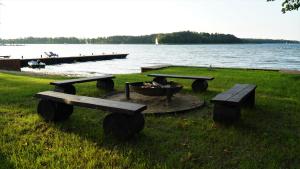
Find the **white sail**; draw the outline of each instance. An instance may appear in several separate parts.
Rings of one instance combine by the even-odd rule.
[[[159,43],[158,42],[158,38],[155,39],[155,44],[158,45]]]

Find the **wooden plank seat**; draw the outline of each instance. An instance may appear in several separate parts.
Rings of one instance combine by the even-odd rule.
[[[186,76],[182,75],[164,74],[148,74],[148,76],[154,77],[153,81],[164,84],[165,83],[167,82],[166,78],[176,78],[187,79],[191,79],[195,81],[192,83],[192,87],[193,91],[197,92],[200,91],[205,91],[208,87],[208,86],[207,80],[213,80],[214,78],[215,77],[198,76]]]
[[[112,75],[102,75],[104,76],[89,77],[85,78],[81,78],[66,80],[51,82],[50,83],[51,85],[55,85],[55,89],[53,90],[60,92],[71,94],[76,94],[76,90],[73,84],[78,83],[82,83],[86,82],[97,81],[97,85],[96,83],[97,88],[101,88],[110,91],[114,89],[114,83],[112,79],[116,77]]]
[[[94,109],[99,109],[112,112],[104,118],[103,123],[103,127],[105,135],[111,135],[119,139],[127,139],[139,132],[144,128],[144,117],[142,113],[147,107],[146,105],[125,102],[115,101],[110,100],[91,97],[75,95],[52,91],[46,91],[35,94],[37,95],[34,96],[40,99],[37,109],[38,114],[47,122],[52,121],[63,121],[68,119],[73,112],[73,106],[84,107]]]
[[[213,113],[213,117],[214,121],[224,123],[231,123],[239,120],[240,116],[241,107],[244,106],[253,107],[255,104],[255,90],[257,86],[253,84],[236,84],[236,85],[227,91],[224,92],[219,94],[212,99],[211,102],[214,103]]]

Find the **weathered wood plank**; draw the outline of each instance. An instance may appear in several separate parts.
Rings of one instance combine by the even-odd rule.
[[[255,90],[256,87],[252,86],[248,86],[250,85],[247,86],[237,93],[231,97],[226,101],[231,102],[237,102],[237,103],[242,101],[244,97],[245,97],[250,94],[253,90]]]
[[[233,94],[229,93],[221,93],[216,96],[211,100],[212,102],[219,101],[225,101],[231,97],[232,97]]]
[[[230,93],[235,94],[240,91],[248,87],[246,86],[249,84],[235,84],[234,86],[225,92],[226,93]]]
[[[228,90],[224,92],[219,94],[211,100],[215,101],[219,100],[220,101],[226,101],[228,100],[235,95],[244,89],[247,88],[247,84],[236,84],[235,86]]]
[[[256,89],[256,85],[250,84],[236,84],[234,87],[225,92],[221,93],[214,97],[211,101],[214,102],[220,102],[237,103],[237,104],[240,103],[243,99],[243,98],[249,94],[254,90]]]
[[[207,80],[213,80],[214,78],[214,77],[198,76],[189,76],[181,75],[165,74],[149,74],[147,76],[156,77],[160,77],[173,78],[177,78],[188,79],[192,79]]]
[[[97,76],[93,77],[81,78],[76,79],[64,80],[60,81],[50,82],[51,85],[64,85],[68,84],[81,83],[87,82],[100,80],[103,79],[111,79],[116,77],[112,75],[104,75],[102,76]]]
[[[41,92],[34,95],[38,98],[50,100],[76,106],[85,107],[95,109],[99,109],[109,111],[115,113],[120,113],[133,114],[144,110],[148,107],[145,105],[131,103],[115,101],[103,99],[84,96],[80,96],[67,94],[58,92],[50,91],[44,91],[46,92]]]

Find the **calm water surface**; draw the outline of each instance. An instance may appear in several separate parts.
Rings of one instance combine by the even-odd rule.
[[[36,58],[41,56],[45,57],[44,52],[52,51],[59,54],[59,56],[76,56],[80,54],[84,55],[108,53],[129,53],[126,59],[118,59],[106,61],[89,62],[48,66],[44,69],[39,70],[35,70],[28,68],[22,68],[22,71],[35,71],[40,72],[90,76],[107,73],[112,74],[136,73],[140,72],[140,67],[153,65],[166,64],[196,66],[230,67],[284,69],[295,69],[300,70],[300,44],[245,44],[223,45],[99,45],[85,44],[75,45],[71,44],[63,45],[46,45],[7,46],[0,46],[0,55],[11,55],[11,58],[21,58],[22,55],[25,58]]]

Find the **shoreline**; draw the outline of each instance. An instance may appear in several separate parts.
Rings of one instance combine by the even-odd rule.
[[[300,74],[300,70],[288,69],[283,69],[255,68],[248,68],[228,67],[214,67],[196,66],[176,65],[157,65],[153,66],[141,67],[141,72],[137,72],[140,73],[144,73],[144,72],[157,70],[174,67],[194,68],[211,69],[209,70],[220,69],[226,69],[241,70],[260,71],[271,71],[289,74]],[[53,72],[44,72],[24,71],[20,71],[6,70],[0,69],[0,73],[8,73],[20,75],[40,76],[53,76],[72,77],[89,77],[91,76],[87,76],[80,73],[73,73],[75,74],[58,72],[57,73]],[[148,69],[148,68],[150,69],[146,71],[142,71],[142,69]],[[125,73],[125,75],[128,74],[134,74],[132,73]],[[104,73],[98,73],[101,74],[106,74]],[[92,73],[90,73],[91,75],[92,77]]]

